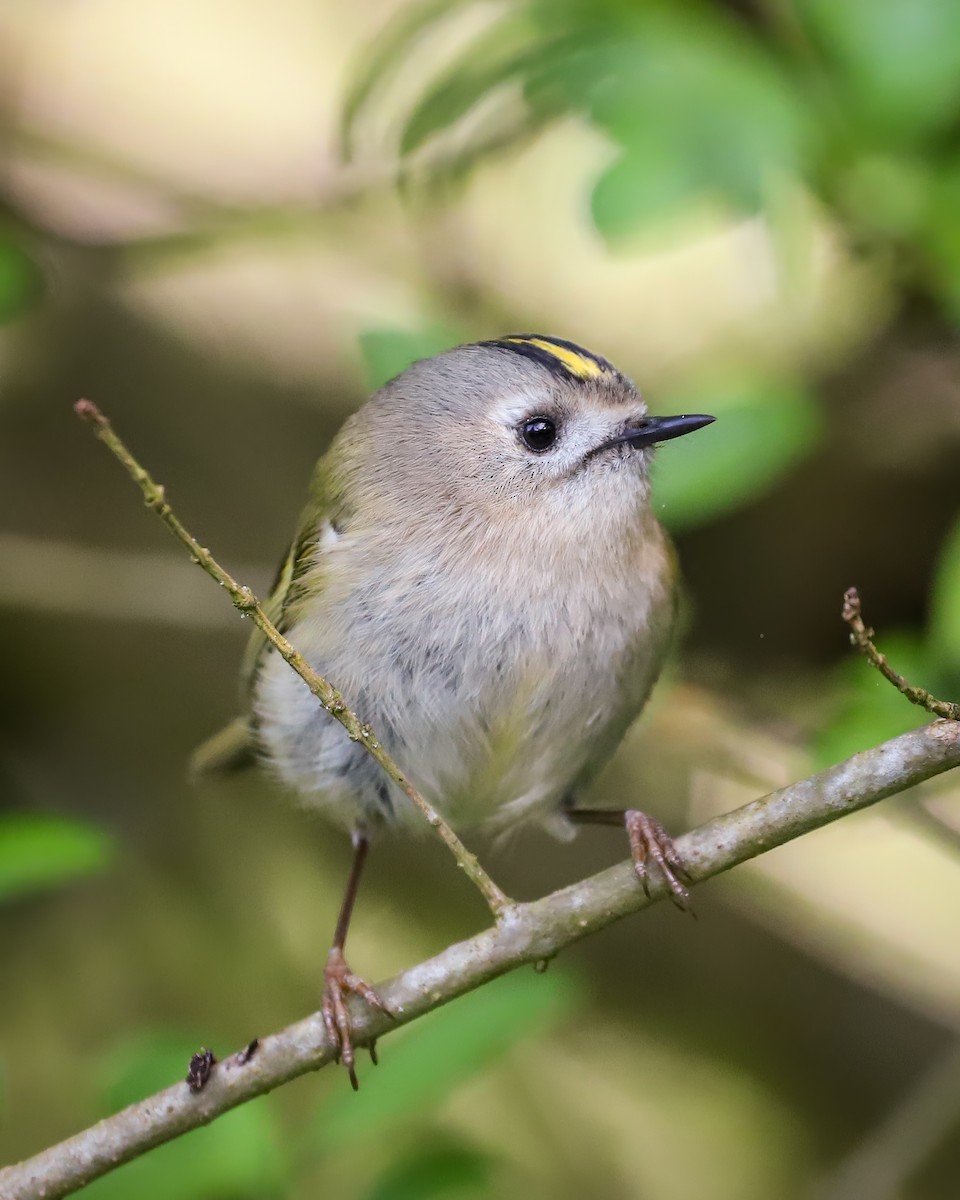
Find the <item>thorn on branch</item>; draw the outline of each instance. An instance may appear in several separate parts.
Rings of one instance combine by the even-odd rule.
[[[866,625],[863,619],[860,595],[856,588],[849,588],[843,595],[842,617],[851,630],[850,641],[878,671],[912,703],[943,719],[960,721],[960,704],[938,699],[924,689],[910,685],[907,680],[893,669],[886,658],[873,644],[874,630]]]

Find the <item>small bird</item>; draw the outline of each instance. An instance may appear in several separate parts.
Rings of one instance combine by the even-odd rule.
[[[676,613],[676,566],[672,548],[651,507],[649,468],[653,446],[710,424],[711,415],[650,416],[636,386],[605,359],[565,339],[539,334],[518,334],[458,347],[407,367],[347,420],[316,468],[306,508],[265,610],[316,670],[333,683],[424,795],[455,829],[501,830],[532,823],[569,838],[576,822],[625,825],[639,880],[646,888],[648,859],[658,862],[677,904],[686,904],[682,864],[662,826],[641,811],[577,808],[577,795],[612,753],[646,701],[664,661]],[[346,935],[369,842],[377,834],[426,829],[422,816],[361,746],[350,740],[258,630],[253,632],[243,670],[246,713],[196,752],[195,769],[231,768],[260,757],[287,787],[353,835],[354,859],[324,976],[323,1017],[355,1088],[357,1084],[346,996],[352,992],[383,1008],[375,990],[349,969],[344,954]]]

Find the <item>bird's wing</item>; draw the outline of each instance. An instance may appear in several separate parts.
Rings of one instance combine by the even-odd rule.
[[[215,773],[229,773],[253,765],[257,757],[257,741],[254,719],[249,707],[252,689],[270,643],[258,627],[253,627],[241,665],[241,690],[247,713],[238,717],[199,746],[190,758],[190,775],[194,777]],[[325,503],[316,495],[302,515],[298,531],[282,560],[268,598],[262,602],[262,609],[282,634],[295,624],[307,593],[302,581],[307,568],[315,563],[318,550],[318,539],[324,520]]]

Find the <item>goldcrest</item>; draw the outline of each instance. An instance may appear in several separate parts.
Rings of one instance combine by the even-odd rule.
[[[680,864],[662,828],[637,810],[593,812],[575,807],[582,788],[608,759],[642,708],[664,662],[676,613],[676,567],[672,548],[651,506],[650,462],[654,446],[710,424],[709,415],[651,416],[635,385],[601,356],[558,337],[522,334],[459,347],[414,364],[383,387],[345,423],[315,470],[306,507],[267,608],[273,620],[313,667],[334,684],[423,794],[456,829],[502,830],[533,823],[565,837],[579,820],[623,821],[643,883],[649,856],[659,861],[675,898],[685,903]],[[323,1013],[356,1082],[344,994],[352,990],[379,1004],[374,991],[345,967],[343,942],[368,839],[400,829],[417,833],[427,826],[407,797],[328,713],[259,632],[253,633],[243,672],[247,714],[198,752],[198,766],[232,765],[256,754],[301,800],[353,834],[357,859],[328,966]]]

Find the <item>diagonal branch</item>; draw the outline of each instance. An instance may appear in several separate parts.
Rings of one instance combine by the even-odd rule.
[[[76,409],[127,468],[151,506],[203,568],[226,587],[239,611],[248,613],[316,695],[422,809],[490,903],[496,919],[495,926],[396,977],[378,989],[396,1019],[368,1007],[353,1014],[357,1041],[370,1041],[520,965],[547,960],[577,940],[665,896],[664,880],[656,878],[650,897],[639,886],[632,864],[622,864],[533,903],[518,905],[510,903],[385,754],[331,685],[315,674],[266,617],[250,590],[235,582],[178,522],[161,489],[132,457],[94,405],[81,401]],[[0,1195],[6,1200],[57,1200],[150,1149],[210,1121],[230,1109],[331,1061],[336,1053],[318,1013],[281,1032],[254,1043],[215,1067],[207,1053],[201,1079],[191,1063],[190,1082],[181,1082],[22,1163],[0,1170]],[[677,841],[692,882],[700,882],[772,848],[960,764],[960,722],[944,720],[902,736],[711,821]],[[849,593],[844,614],[861,649],[909,697],[913,691],[878,655],[860,618],[858,596]],[[948,716],[958,716],[955,706],[945,706]]]
[[[182,1081],[17,1165],[0,1170],[0,1195],[5,1200],[58,1200],[152,1148],[207,1123],[223,1113],[333,1060],[336,1048],[328,1040],[320,1014],[315,1014],[215,1065],[199,1092]],[[512,969],[549,958],[576,941],[663,898],[668,893],[658,876],[648,899],[638,882],[631,862],[623,863],[542,899],[513,907],[497,925],[400,974],[377,989],[397,1019],[365,1007],[353,1011],[356,1041],[371,1041]],[[693,883],[703,881],[753,857],[960,764],[960,722],[937,721],[853,757],[840,764],[712,820],[676,841]]]
[[[362,746],[417,807],[454,856],[458,865],[483,895],[495,919],[502,920],[512,906],[512,902],[498,887],[437,811],[416,789],[385,749],[371,728],[347,707],[342,696],[326,679],[319,675],[272,623],[250,588],[239,584],[189,532],[176,516],[167,500],[164,487],[156,483],[114,431],[110,422],[91,401],[82,399],[73,406],[76,414],[93,427],[96,435],[111,451],[141,490],[146,504],[189,551],[193,560],[228,592],[234,605],[242,615],[248,615],[331,715],[342,724],[350,738]]]

